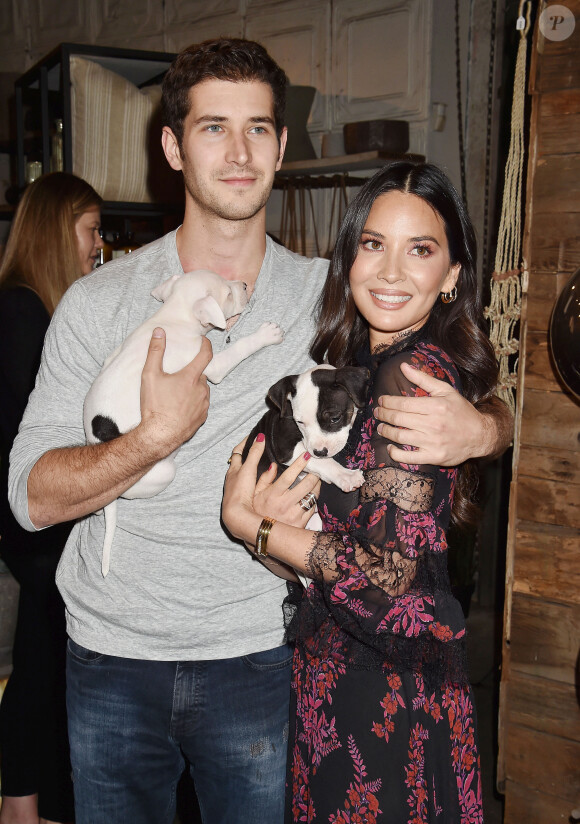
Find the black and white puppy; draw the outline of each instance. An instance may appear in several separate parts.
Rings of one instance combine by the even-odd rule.
[[[347,493],[361,486],[364,480],[362,471],[342,467],[333,457],[343,449],[359,408],[365,404],[369,375],[368,369],[361,367],[347,367],[337,368],[324,364],[312,368],[301,374],[284,377],[271,387],[267,396],[270,408],[250,433],[242,455],[243,461],[257,434],[263,433],[265,437],[265,449],[258,468],[260,475],[275,461],[281,471],[303,452],[308,451],[312,457],[308,462],[307,471],[320,477],[323,481],[334,484]]]

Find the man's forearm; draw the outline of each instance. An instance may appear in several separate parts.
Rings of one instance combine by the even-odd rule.
[[[509,446],[513,440],[514,428],[514,421],[511,412],[506,404],[494,395],[488,402],[477,407],[478,411],[485,416],[485,426],[486,436],[484,448],[480,453],[480,457],[493,459],[501,455]]]
[[[151,442],[147,443],[139,427],[107,443],[53,449],[44,454],[33,467],[28,478],[28,503],[30,520],[38,528],[44,527],[85,516],[100,509],[118,497],[141,478],[163,455],[154,453]]]

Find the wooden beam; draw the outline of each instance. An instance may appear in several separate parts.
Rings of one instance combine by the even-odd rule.
[[[538,677],[529,676],[514,672],[510,676],[507,687],[510,706],[510,724],[525,727],[576,743],[580,742],[580,710],[576,697],[576,691],[573,686],[552,681]]]
[[[532,64],[530,72],[530,91],[536,94],[542,92],[552,92],[556,90],[572,89],[578,87],[578,79],[580,75],[580,50],[578,46],[578,24],[580,20],[580,0],[566,0],[565,5],[576,17],[576,29],[573,35],[562,41],[555,41],[546,39],[538,32],[537,40],[532,49]]]
[[[576,529],[519,521],[516,530],[517,553],[514,561],[513,584],[513,591],[538,598],[580,606],[580,566],[577,561],[578,549],[580,542],[580,531]]]
[[[571,451],[545,447],[522,445],[520,451],[520,461],[519,468],[520,474],[548,480],[562,481],[580,486],[580,451]]]
[[[528,328],[532,331],[541,331],[546,332],[549,328],[551,315],[556,299],[569,278],[569,272],[555,273],[551,272],[548,274],[536,271],[530,273],[530,279],[527,301],[527,314]],[[579,262],[580,260],[580,241],[579,243]]]
[[[535,445],[542,448],[549,447],[576,452],[580,449],[580,417],[578,405],[573,399],[562,392],[548,392],[531,389],[524,392],[521,428],[521,445]]]
[[[556,155],[578,153],[578,134],[580,134],[580,89],[575,88],[540,95],[539,106],[538,133],[538,147],[540,155]],[[565,116],[566,129],[562,129],[562,123]]]
[[[510,647],[510,676],[516,671],[522,674],[543,678],[575,686],[578,651],[578,642],[580,638],[580,607],[551,602],[513,592]],[[554,599],[558,598],[558,593],[554,592]]]
[[[557,824],[567,824],[571,816],[571,812],[575,805],[557,795],[551,795],[539,792],[534,788],[508,781],[505,788],[506,801],[504,815],[503,824]]]
[[[549,352],[547,331],[533,331],[528,323],[526,342],[526,390],[541,390],[551,392],[563,391],[558,379],[556,370],[551,361]],[[528,300],[528,312],[529,310],[529,298]]]
[[[550,212],[536,213],[536,225],[529,238],[529,249],[530,289],[534,287],[534,272],[549,272],[555,274],[559,272],[574,272],[580,265],[580,219],[578,213],[578,204],[575,209],[568,212]]]
[[[518,479],[518,519],[535,522],[541,524],[558,524],[569,527],[580,528],[580,508],[578,504],[580,497],[580,487],[572,484],[525,476],[520,472]]]
[[[538,158],[534,182],[533,196],[535,213],[580,213],[580,153],[556,156],[551,155]],[[541,223],[536,219],[537,231],[541,231]]]
[[[580,743],[571,741],[516,725],[511,723],[506,733],[508,742],[506,762],[507,779],[527,788],[568,801],[571,809],[577,802],[580,797],[580,771],[576,768],[580,761]],[[542,820],[544,824],[556,820],[551,816]],[[528,823],[527,818],[519,817],[519,824]]]

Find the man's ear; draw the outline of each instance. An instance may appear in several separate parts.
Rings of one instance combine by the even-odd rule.
[[[168,126],[164,126],[162,130],[162,136],[161,140],[164,153],[168,162],[172,169],[178,171],[182,170],[182,162],[178,142],[173,132]]]
[[[276,171],[279,171],[282,163],[287,141],[287,128],[283,127],[280,137],[280,148],[278,160],[276,166]]]

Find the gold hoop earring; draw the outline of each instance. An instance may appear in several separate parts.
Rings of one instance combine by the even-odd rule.
[[[441,301],[446,304],[452,303],[456,300],[457,296],[457,288],[455,285],[450,292],[441,292]]]

